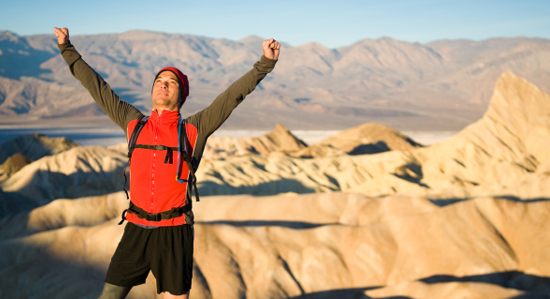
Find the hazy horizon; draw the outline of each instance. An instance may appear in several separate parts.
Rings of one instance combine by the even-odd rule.
[[[125,32],[131,30],[145,30],[170,33],[178,33],[236,40],[252,35],[268,38],[273,37],[294,46],[315,42],[330,48],[339,48],[367,38],[389,37],[405,41],[423,43],[444,39],[459,39],[482,40],[499,37],[531,37],[550,38],[550,2],[541,0],[515,1],[435,1],[427,0],[414,2],[399,0],[379,2],[354,0],[345,2],[281,1],[276,5],[266,2],[244,1],[237,5],[220,1],[204,3],[187,3],[179,1],[167,1],[161,6],[146,1],[131,1],[107,2],[102,0],[91,3],[60,1],[55,6],[38,0],[5,3],[0,13],[0,30],[8,30],[22,36],[40,34],[53,34],[53,27],[68,27],[73,35],[81,35]],[[34,22],[21,22],[21,17],[31,18]],[[97,22],[97,16],[104,20],[109,18],[110,22]]]
[[[126,143],[123,131],[118,128],[113,126],[97,128],[53,127],[27,127],[23,128],[17,127],[12,128],[0,125],[0,145],[19,137],[35,133],[45,135],[53,138],[60,137],[65,137],[83,146],[111,146]],[[458,132],[452,131],[437,131],[402,131],[400,132],[410,137],[417,142],[424,145],[431,145],[442,141],[455,135]],[[292,134],[299,138],[307,144],[310,145],[337,134],[344,130],[300,130],[290,130]],[[224,137],[237,138],[258,137],[268,133],[272,130],[262,130],[252,129],[248,130],[238,129],[222,129],[213,133],[212,136],[220,138]]]

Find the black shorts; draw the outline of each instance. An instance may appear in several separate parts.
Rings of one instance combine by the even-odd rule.
[[[132,223],[127,223],[121,240],[112,258],[106,275],[105,282],[114,285],[126,287],[135,286],[145,283],[146,278],[151,270],[157,281],[157,293],[168,291],[174,295],[186,294],[191,288],[193,265],[193,226],[185,225],[170,227],[161,227],[149,229],[140,227]]]

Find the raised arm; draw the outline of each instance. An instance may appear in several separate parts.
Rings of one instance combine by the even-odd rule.
[[[273,70],[278,59],[280,51],[280,43],[273,39],[263,41],[263,55],[259,61],[255,63],[252,69],[232,84],[210,104],[207,108],[188,118],[189,122],[197,125],[202,134],[208,136],[221,126],[231,113],[243,100],[247,95],[251,93],[265,76]]]
[[[63,58],[69,66],[71,72],[76,79],[80,81],[103,111],[119,126],[127,133],[127,125],[129,121],[142,117],[143,115],[139,110],[128,103],[121,100],[99,74],[88,65],[81,57],[69,40],[69,30],[66,28],[60,28],[54,27],[55,33],[58,40],[58,45]]]

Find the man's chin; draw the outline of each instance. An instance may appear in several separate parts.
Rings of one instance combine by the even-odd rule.
[[[156,98],[157,99],[153,100],[153,106],[164,107],[168,105],[169,105],[170,101],[166,100],[168,99]]]

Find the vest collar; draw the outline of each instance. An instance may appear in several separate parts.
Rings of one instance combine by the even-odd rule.
[[[170,121],[178,122],[179,120],[180,115],[179,111],[173,111],[166,109],[165,108],[160,116],[155,108],[151,112],[151,114],[150,118],[156,121],[161,120],[161,118],[163,122],[167,121],[172,122]]]

